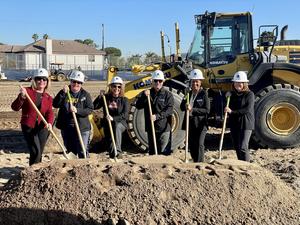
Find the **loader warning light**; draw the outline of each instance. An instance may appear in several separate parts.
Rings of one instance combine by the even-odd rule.
[[[133,84],[133,87],[135,90],[146,87],[151,85],[151,79],[149,79],[147,80],[138,82],[138,83]]]

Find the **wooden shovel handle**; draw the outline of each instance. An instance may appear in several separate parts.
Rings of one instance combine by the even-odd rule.
[[[112,141],[113,143],[114,152],[115,160],[117,155],[117,150],[115,140],[113,131],[111,122],[112,121],[108,120],[109,128],[111,136]],[[106,98],[105,95],[103,95],[103,99],[106,113],[108,116],[109,114]]]
[[[88,157],[86,155],[86,151],[83,141],[79,126],[75,112],[72,112],[72,114],[75,125],[77,133],[80,143],[81,147],[83,151],[84,157],[84,158]],[[67,96],[70,104],[70,108],[72,106],[71,97],[69,90],[67,92]]]
[[[150,94],[148,95],[147,96],[148,104],[150,116],[151,127],[152,129],[153,140],[155,155],[159,154],[158,153],[157,151],[156,136],[155,132],[154,121],[152,119],[152,110],[150,98]]]
[[[47,127],[48,123],[44,117],[34,103],[26,91],[25,95],[28,100],[29,101],[31,105],[37,113]],[[52,128],[47,129],[49,130],[49,131],[53,136],[63,151],[63,154],[66,159],[69,159],[67,155],[66,150],[63,144],[61,143],[56,135],[52,129]],[[20,85],[20,88],[22,88],[22,85]]]

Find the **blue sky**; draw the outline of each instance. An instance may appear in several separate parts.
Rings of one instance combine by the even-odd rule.
[[[53,39],[59,39],[70,40],[92,38],[97,44],[101,46],[101,24],[105,25],[105,47],[113,46],[121,49],[123,55],[126,56],[133,54],[143,54],[148,51],[153,51],[160,54],[160,30],[163,30],[170,38],[172,51],[174,52],[175,44],[174,23],[178,22],[180,27],[181,41],[181,48],[182,52],[186,52],[192,39],[195,30],[194,15],[203,13],[207,10],[221,12],[238,12],[249,11],[253,13],[253,18],[254,36],[257,37],[257,30],[259,25],[264,24],[277,24],[280,28],[288,23],[289,27],[287,34],[287,39],[300,39],[299,19],[296,19],[299,12],[300,2],[292,0],[279,1],[239,0],[119,0],[26,0],[22,1],[12,0],[1,2],[0,25],[0,42],[7,44],[18,45],[25,45],[32,42],[32,34],[37,33],[40,38],[46,33]],[[166,42],[166,51],[168,51],[168,47]]]

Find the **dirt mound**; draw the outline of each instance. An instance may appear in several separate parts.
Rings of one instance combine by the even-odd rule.
[[[298,194],[271,173],[255,164],[250,164],[234,160],[215,161],[214,165],[204,164],[183,164],[177,159],[171,157],[155,156],[129,159],[121,163],[107,163],[94,160],[53,161],[49,163],[44,163],[25,169],[20,176],[10,181],[0,192],[0,224],[45,224],[49,225],[82,224],[113,224],[113,222],[124,225],[126,221],[132,224],[239,224],[299,224],[300,216],[300,198]]]

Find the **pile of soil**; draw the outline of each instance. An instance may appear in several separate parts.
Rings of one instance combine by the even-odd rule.
[[[100,162],[95,159],[89,160],[55,160],[27,168],[18,176],[8,182],[0,191],[0,224],[43,224],[47,225],[84,224],[150,224],[246,224],[299,224],[300,218],[300,195],[270,172],[257,165],[230,159],[217,161],[212,164],[185,164],[170,156],[146,156],[128,159],[118,163],[112,162]]]

